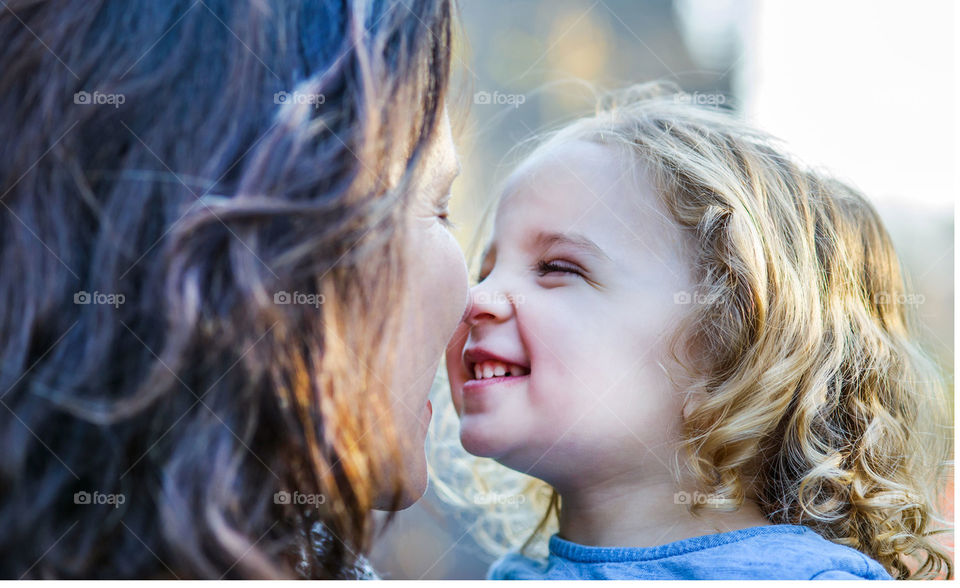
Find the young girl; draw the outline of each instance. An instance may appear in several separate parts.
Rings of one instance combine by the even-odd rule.
[[[659,87],[637,87],[605,101],[595,116],[573,123],[539,146],[507,180],[470,308],[446,358],[463,448],[550,484],[559,527],[544,562],[522,550],[497,561],[488,575],[495,579],[880,579],[952,575],[950,558],[933,536],[934,507],[951,446],[941,426],[952,421],[942,373],[915,341],[915,311],[888,234],[873,207],[851,188],[793,160],[775,140],[716,110],[699,108]]]

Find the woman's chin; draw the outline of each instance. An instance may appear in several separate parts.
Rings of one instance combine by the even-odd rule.
[[[417,488],[409,488],[403,494],[400,501],[397,506],[397,510],[404,510],[412,506],[420,500],[425,494],[427,487],[426,477],[421,485],[420,483]]]
[[[421,455],[415,463],[407,463],[404,474],[404,486],[399,495],[395,497],[388,491],[374,502],[374,509],[384,511],[393,511],[404,510],[410,507],[423,497],[428,485],[428,477],[426,467],[425,456]]]

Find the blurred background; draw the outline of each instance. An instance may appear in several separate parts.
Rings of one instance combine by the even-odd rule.
[[[824,166],[868,195],[881,213],[915,287],[928,346],[950,377],[952,399],[954,362],[954,203],[957,192],[955,7],[950,0],[932,0],[914,3],[866,1],[761,2],[754,0],[460,0],[462,31],[454,62],[463,90],[462,124],[456,141],[465,172],[455,185],[452,213],[460,243],[469,254],[483,213],[518,157],[510,149],[539,132],[591,111],[595,91],[653,80],[668,80],[722,108],[729,108],[785,141],[806,161]],[[470,528],[479,511],[457,511],[439,500],[435,488],[418,505],[397,515],[373,555],[374,565],[386,578],[481,579],[492,560],[474,541]],[[456,429],[442,426],[453,418],[443,385],[434,387],[435,421],[432,443],[455,442]],[[475,277],[476,260],[467,257]]]

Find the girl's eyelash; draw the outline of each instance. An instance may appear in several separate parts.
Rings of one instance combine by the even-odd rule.
[[[577,266],[571,263],[560,260],[556,260],[548,262],[542,260],[537,263],[537,270],[540,276],[543,276],[549,273],[559,272],[560,273],[574,274],[582,277],[583,275],[582,270]]]
[[[562,260],[546,261],[542,260],[537,262],[535,269],[541,277],[553,272],[572,274],[584,277],[583,270],[578,266],[570,262],[566,262]],[[477,283],[483,282],[490,273],[481,271],[477,277]]]

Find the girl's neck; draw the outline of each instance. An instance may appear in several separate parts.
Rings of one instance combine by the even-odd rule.
[[[690,494],[678,494],[675,482],[669,479],[654,479],[639,481],[610,480],[595,485],[564,489],[561,493],[561,509],[559,521],[559,536],[578,544],[598,546],[648,547],[669,543],[688,538],[771,524],[753,502],[747,501],[738,511],[731,513],[710,513],[695,517],[688,512],[687,504],[701,497]]]

